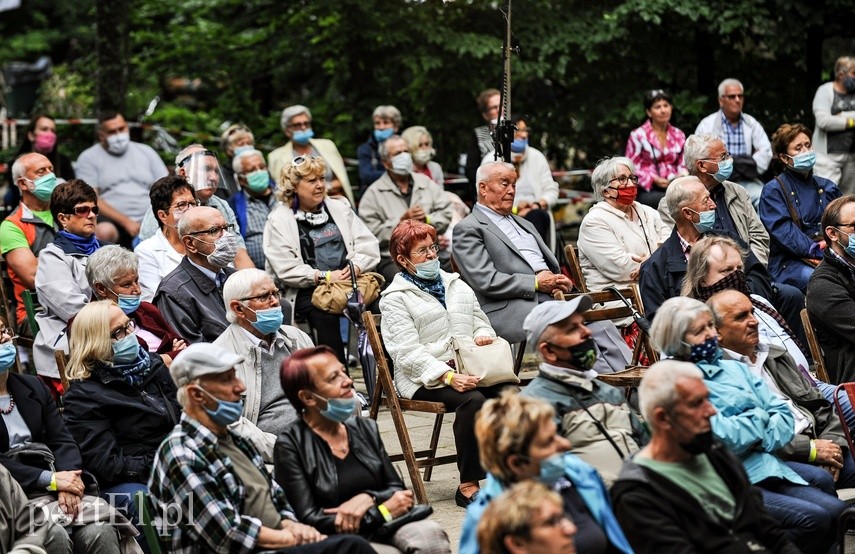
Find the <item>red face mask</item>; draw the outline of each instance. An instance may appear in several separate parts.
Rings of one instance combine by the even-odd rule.
[[[632,205],[636,199],[637,195],[637,187],[633,186],[634,187],[629,187],[614,189],[617,194],[615,201],[619,204],[627,206]]]

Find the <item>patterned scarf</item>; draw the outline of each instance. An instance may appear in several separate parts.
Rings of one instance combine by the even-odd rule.
[[[747,286],[746,276],[743,270],[735,270],[712,285],[708,286],[703,286],[699,284],[696,291],[696,296],[700,301],[705,302],[716,293],[728,290],[736,290],[746,295],[752,303],[755,309],[762,311],[774,319],[793,341],[806,357],[809,357],[807,350],[778,311],[765,303],[753,297]]]
[[[140,345],[135,362],[124,364],[103,364],[106,371],[112,375],[122,379],[130,385],[135,387],[139,387],[149,374],[152,368],[151,360],[148,352]]]
[[[440,275],[435,280],[431,281],[424,280],[406,271],[401,272],[402,277],[418,287],[421,290],[429,294],[438,300],[444,308],[446,308],[445,297],[445,288]]]

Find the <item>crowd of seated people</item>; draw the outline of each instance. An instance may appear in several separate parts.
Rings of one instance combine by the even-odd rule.
[[[113,112],[99,117],[98,142],[81,154],[74,171],[55,148],[55,126],[48,116],[37,117],[9,173],[20,204],[0,226],[0,247],[13,288],[10,328],[34,341],[32,352],[17,347],[4,327],[0,340],[0,460],[21,490],[3,484],[0,496],[56,506],[60,524],[33,535],[45,551],[144,551],[136,493],[156,507],[182,505],[183,520],[156,513],[175,551],[450,552],[450,537],[429,517],[393,525],[421,511],[392,467],[375,423],[361,418],[348,363],[348,306],[321,298],[338,290],[351,303],[352,283],[377,270],[380,300],[363,307],[377,313],[397,393],[402,398],[443,403],[454,414],[453,431],[459,481],[454,501],[466,510],[459,551],[655,552],[673,548],[824,552],[835,547],[837,518],[845,506],[835,491],[855,484],[855,463],[832,405],[836,384],[855,379],[855,341],[849,315],[855,310],[855,215],[847,144],[855,143],[855,112],[834,107],[854,100],[855,61],[838,59],[833,81],[816,92],[817,129],[783,122],[769,140],[761,122],[745,113],[743,83],[727,78],[718,87],[720,110],[703,119],[689,137],[672,124],[672,95],[658,88],[643,95],[647,121],[631,133],[625,151],[601,157],[591,176],[596,203],[582,220],[577,243],[581,268],[590,291],[638,285],[661,363],[643,378],[637,404],[597,377],[625,367],[602,328],[586,325],[590,297],[561,298],[574,289],[555,250],[553,209],[559,194],[546,157],[530,140],[529,116],[516,116],[510,163],[494,161],[490,136],[500,112],[498,90],[486,89],[477,99],[486,125],[475,129],[469,151],[471,207],[446,191],[428,127],[409,126],[394,105],[374,109],[371,136],[358,150],[358,186],[352,184],[335,143],[315,136],[310,108],[293,104],[280,114],[285,144],[265,155],[245,124],[232,125],[220,136],[223,165],[207,146],[193,143],[176,155],[173,175],[150,148],[129,140],[125,118]],[[539,356],[538,376],[522,390],[507,382],[487,385],[462,370],[456,343],[464,338],[479,348],[506,342]],[[78,506],[99,499],[127,517],[103,524]],[[617,321],[619,346],[634,345],[643,329],[628,319]],[[800,313],[806,307],[824,358],[812,359]],[[28,290],[38,305],[34,322],[24,308]],[[819,361],[829,370],[826,381],[812,373]],[[687,533],[689,513],[700,523],[699,533]]]

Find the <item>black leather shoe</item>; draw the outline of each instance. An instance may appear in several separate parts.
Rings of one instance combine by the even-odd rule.
[[[457,489],[455,496],[455,501],[457,506],[465,508],[475,500],[477,495],[477,491],[469,497],[467,497],[462,493],[460,489]]]

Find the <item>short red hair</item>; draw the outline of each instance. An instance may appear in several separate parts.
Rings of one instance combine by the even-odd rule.
[[[436,243],[436,231],[434,227],[425,223],[415,220],[407,219],[399,223],[393,231],[389,243],[390,256],[397,266],[403,270],[406,269],[396,260],[399,254],[404,255],[405,259],[416,243],[429,237]]]
[[[306,408],[298,396],[299,390],[313,390],[313,378],[307,362],[312,358],[325,353],[336,357],[335,353],[329,346],[321,345],[298,350],[283,360],[280,371],[280,382],[284,393],[286,397],[298,413],[302,413]]]

